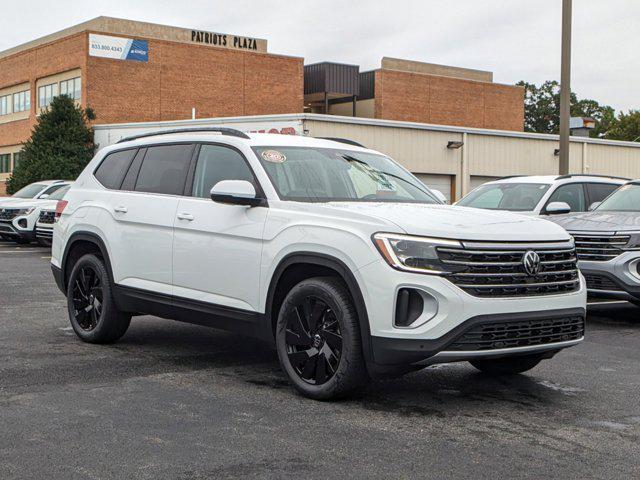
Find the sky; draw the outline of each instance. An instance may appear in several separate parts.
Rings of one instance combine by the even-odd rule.
[[[510,84],[523,80],[536,83],[560,77],[561,0],[385,0],[338,1],[330,0],[282,0],[260,1],[238,0],[110,0],[106,2],[63,0],[24,0],[20,2],[3,0],[3,14],[0,18],[0,51],[101,15],[268,39],[269,52],[304,57],[306,63],[333,61],[360,65],[362,71],[378,67],[383,56],[395,57],[492,71],[496,82]],[[591,98],[620,110],[640,109],[640,0],[573,0],[572,90],[581,98]]]

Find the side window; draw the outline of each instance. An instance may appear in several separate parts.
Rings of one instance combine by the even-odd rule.
[[[619,188],[619,185],[611,184],[590,183],[586,185],[590,204],[603,201],[607,197],[614,191]]]
[[[214,145],[202,145],[198,158],[197,164],[194,176],[192,195],[195,197],[208,198],[212,187],[219,182],[223,180],[245,180],[251,182],[257,190],[257,186],[252,173],[243,156],[235,150],[226,147]]]
[[[50,195],[52,194],[61,188],[67,185],[63,184],[59,184],[61,185],[55,185],[51,186],[41,193],[38,198],[42,197],[42,195]]]
[[[95,178],[105,187],[109,189],[119,189],[125,174],[136,152],[136,149],[131,149],[112,153],[106,156],[94,173]]]
[[[563,202],[568,204],[571,208],[571,212],[583,212],[586,210],[583,184],[579,183],[574,184],[569,184],[558,187],[548,200],[547,204],[554,202]]]
[[[135,187],[135,191],[166,194],[179,195],[183,194],[186,178],[190,163],[193,145],[188,144],[186,145],[169,145],[149,147],[140,168]]]

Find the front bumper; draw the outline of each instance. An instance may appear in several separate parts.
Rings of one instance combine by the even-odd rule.
[[[480,297],[469,294],[448,280],[438,276],[403,272],[392,269],[383,261],[377,261],[356,271],[367,308],[371,342],[371,360],[376,365],[421,365],[482,357],[494,357],[557,351],[580,342],[581,338],[559,339],[552,343],[532,346],[526,349],[500,348],[473,354],[459,350],[454,353],[446,353],[449,345],[458,337],[472,327],[493,322],[513,322],[553,318],[568,314],[585,317],[587,294],[586,286],[582,276],[579,290],[563,294],[504,297]],[[398,291],[404,288],[416,289],[435,299],[428,317],[415,323],[410,328],[394,326],[394,321]]]
[[[580,261],[579,266],[587,281],[588,294],[593,297],[619,299],[636,301],[640,299],[640,273],[639,269],[640,261],[640,252],[626,252],[614,259],[605,262],[587,261]]]
[[[372,338],[373,355],[377,364],[384,365],[416,365],[425,366],[440,363],[536,354],[553,354],[562,349],[578,344],[583,340],[586,310],[582,308],[480,316],[469,319],[442,337],[434,340],[400,339],[377,337]],[[481,333],[484,328],[495,333]],[[524,324],[528,324],[527,328],[517,328]],[[464,340],[473,338],[472,342]]]
[[[13,238],[21,238],[30,241],[34,241],[36,237],[34,225],[27,216],[21,216],[15,218],[10,221],[5,221],[7,220],[0,221],[0,234]],[[26,227],[20,226],[21,221],[25,223]]]

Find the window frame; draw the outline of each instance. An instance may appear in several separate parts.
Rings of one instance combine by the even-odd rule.
[[[582,189],[585,205],[586,210],[582,212],[574,212],[572,209],[571,213],[583,213],[588,211],[588,201],[587,190],[585,186],[587,182],[569,182],[558,185],[558,186],[550,192],[549,192],[543,208],[542,207],[540,215],[549,215],[547,208],[551,202],[552,204],[551,198],[555,193],[555,192],[561,188],[572,185],[579,185]]]
[[[138,157],[139,152],[134,156],[130,165],[122,181],[120,191],[125,191],[136,194],[155,195],[159,195],[175,197],[180,197],[185,196],[186,185],[188,180],[190,171],[193,165],[194,157],[194,153],[197,149],[197,143],[192,141],[185,141],[181,142],[160,143],[148,144],[139,147],[137,147],[144,150],[140,161],[134,166],[135,170],[131,172],[135,175],[132,190],[122,190],[123,183],[129,173],[129,171]],[[178,145],[190,145],[192,148],[184,184],[181,193],[174,194],[154,192],[139,191],[135,189],[138,181],[140,172],[150,148],[168,146],[176,146]]]
[[[107,190],[114,191],[119,191],[122,187],[125,178],[131,166],[140,152],[141,148],[139,147],[127,147],[129,148],[124,148],[113,150],[104,155],[98,164],[91,173],[93,177],[101,186]],[[117,188],[110,188],[101,183],[96,174],[102,165],[110,155],[126,151],[135,151],[135,152],[125,169],[124,174],[120,180]]]
[[[258,206],[268,207],[268,199],[252,165],[242,151],[238,148],[229,144],[218,142],[198,142],[196,150],[192,159],[192,163],[187,174],[186,185],[184,196],[194,199],[200,200],[211,201],[210,197],[198,197],[193,195],[193,186],[195,179],[195,173],[201,149],[204,145],[216,146],[226,148],[235,151],[245,163],[254,180],[254,183],[256,191],[256,198],[260,198],[261,202]]]

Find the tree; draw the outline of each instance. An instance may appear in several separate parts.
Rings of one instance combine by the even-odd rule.
[[[63,95],[54,98],[48,109],[41,113],[29,139],[24,145],[21,155],[20,162],[15,168],[7,183],[7,193],[14,193],[24,186],[37,181],[51,179],[75,179],[91,159],[94,153],[93,132],[88,125],[88,121],[93,120],[95,116],[92,110],[79,108],[70,97]]]
[[[525,131],[541,133],[558,133],[560,124],[559,114],[560,110],[560,84],[556,81],[546,81],[539,86],[527,82],[521,81],[516,84],[525,88]],[[596,100],[586,99],[578,100],[577,96],[573,91],[570,96],[571,107],[570,108],[571,116],[590,117],[596,119],[596,128],[590,132],[590,136],[599,137],[609,130],[615,118],[615,112],[612,107],[599,104]]]
[[[640,141],[640,110],[630,110],[628,113],[620,112],[617,118],[614,119],[610,128],[604,135],[604,138],[613,140]]]

